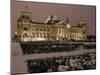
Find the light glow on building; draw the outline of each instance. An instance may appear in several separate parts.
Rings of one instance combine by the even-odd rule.
[[[67,19],[67,21],[57,19],[59,18],[57,17],[52,15],[47,18],[46,21],[45,21],[42,23],[37,22],[33,22],[31,18],[31,13],[26,11],[22,11],[18,13],[20,14],[19,15],[17,19],[17,30],[18,40],[21,41],[43,41],[52,40],[50,41],[55,40],[70,40],[72,39],[77,41],[78,40],[86,40],[87,26],[86,22],[85,22],[81,20],[80,19],[81,23],[80,21],[76,26],[74,25],[70,25],[70,24]]]

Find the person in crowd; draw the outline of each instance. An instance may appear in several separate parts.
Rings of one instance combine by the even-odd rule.
[[[82,70],[95,69],[96,67],[96,58],[95,53],[96,52],[92,53],[93,52],[85,54],[70,56],[63,56],[53,57],[49,57],[42,59],[43,58],[39,59],[35,59],[31,60],[33,59],[27,60],[28,72],[32,73],[36,73],[49,72],[56,72],[69,71],[78,70]]]

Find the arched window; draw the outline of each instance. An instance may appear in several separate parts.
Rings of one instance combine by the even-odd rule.
[[[24,31],[28,31],[28,28],[26,27],[23,28]]]
[[[28,37],[27,33],[24,33],[23,37]]]
[[[42,29],[39,30],[42,31]]]
[[[46,29],[43,30],[46,31]]]
[[[33,38],[37,37],[35,35],[35,33],[32,33]]]

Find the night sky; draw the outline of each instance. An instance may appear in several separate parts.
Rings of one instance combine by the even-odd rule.
[[[11,24],[12,32],[13,34],[16,30],[17,21],[18,13],[21,11],[25,11],[25,6],[29,7],[28,8],[27,11],[30,11],[32,14],[32,21],[37,22],[44,22],[48,16],[52,14],[56,16],[61,20],[65,20],[65,22],[67,18],[69,18],[69,22],[71,25],[75,25],[79,22],[80,18],[80,17],[84,17],[85,21],[86,20],[88,27],[88,34],[90,34],[94,35],[96,33],[95,29],[96,25],[96,8],[95,6],[85,5],[80,5],[64,4],[49,3],[45,3],[31,2],[27,2],[23,1],[25,2],[19,1],[15,2],[15,0],[12,0],[11,11]]]

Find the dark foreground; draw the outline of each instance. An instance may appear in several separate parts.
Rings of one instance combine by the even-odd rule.
[[[31,73],[36,73],[51,72],[58,72],[67,71],[80,70],[84,70],[95,69],[96,67],[96,61],[95,57],[96,59],[95,54],[96,53],[93,52],[84,54],[80,55],[82,54],[70,56],[61,56],[55,57],[51,58],[53,57],[41,59],[31,59],[27,60],[28,72]]]
[[[26,73],[36,73],[53,72],[59,72],[68,71],[81,70],[85,70],[96,69],[96,57],[95,44],[89,44],[91,43],[86,44],[78,43],[79,44],[71,43],[70,44],[66,43],[67,44],[63,43],[57,44],[55,46],[55,43],[51,45],[49,44],[45,44],[45,42],[43,46],[43,44],[39,44],[35,46],[37,47],[33,46],[37,43],[29,45],[30,43],[26,46],[24,46],[26,51],[25,54],[22,52],[25,50],[22,50],[21,45],[18,43],[13,43],[12,46],[12,52],[11,69],[11,73],[15,74]],[[47,51],[48,48],[50,48],[50,52]],[[28,49],[28,47],[30,51],[27,51]],[[39,52],[37,51],[35,50],[39,50]],[[35,48],[37,49],[34,49]],[[42,48],[44,49],[41,49]],[[34,52],[35,51],[37,52]]]

